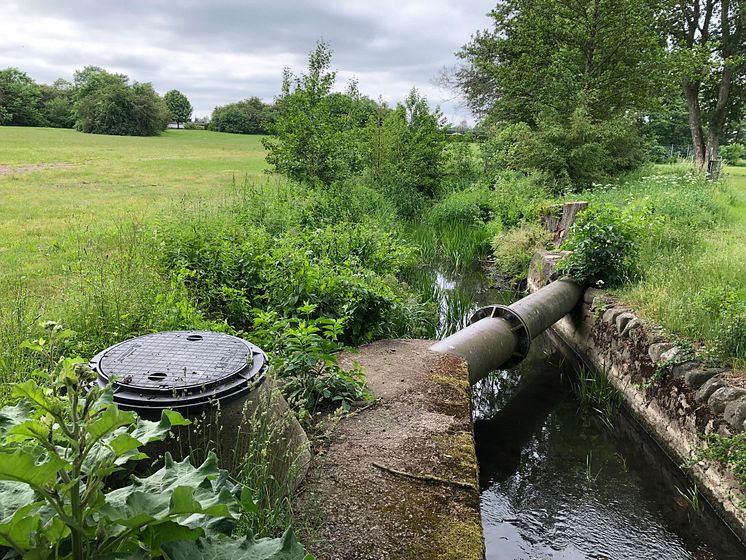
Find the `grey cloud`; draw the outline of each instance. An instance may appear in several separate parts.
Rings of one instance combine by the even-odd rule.
[[[147,1],[23,0],[7,5],[28,30],[20,30],[24,46],[6,44],[0,35],[0,63],[7,65],[9,59],[40,81],[50,81],[59,76],[50,73],[66,68],[69,73],[90,63],[118,70],[139,81],[151,81],[160,92],[175,87],[194,97],[193,104],[200,114],[208,113],[213,106],[253,95],[269,100],[278,92],[282,66],[289,65],[296,71],[302,70],[307,54],[320,37],[330,42],[334,51],[333,66],[343,74],[359,76],[361,84],[381,82],[381,76],[390,76],[381,91],[362,90],[372,97],[401,98],[412,85],[434,94],[431,82],[441,68],[455,63],[454,53],[477,30],[489,24],[484,14],[493,6],[493,0],[435,0],[432,4],[363,2],[280,0],[272,2],[255,0],[173,1]],[[35,46],[47,32],[51,39],[55,31],[34,25],[36,18],[64,23],[65,28],[74,30],[60,49]],[[250,54],[276,63],[276,67],[261,67],[255,59],[245,60]],[[241,67],[228,66],[233,57]],[[414,5],[423,7],[416,13]]]

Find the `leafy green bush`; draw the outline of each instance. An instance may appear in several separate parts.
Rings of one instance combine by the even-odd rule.
[[[313,411],[321,407],[341,407],[348,411],[353,403],[368,398],[363,371],[357,366],[347,373],[337,364],[336,353],[346,347],[338,341],[344,327],[345,319],[309,318],[316,308],[310,304],[305,304],[298,309],[307,318],[281,318],[274,312],[256,312],[251,338],[273,354],[272,371],[283,380],[282,389],[291,404],[298,409]]]
[[[510,169],[521,171],[541,171],[549,174],[559,189],[570,188],[578,189],[591,187],[595,183],[632,170],[643,164],[647,158],[646,142],[639,132],[635,123],[625,117],[618,117],[602,122],[595,122],[583,108],[577,108],[567,119],[548,112],[541,116],[534,128],[525,123],[492,126],[490,136],[483,146],[483,154],[487,171]]]
[[[610,206],[591,207],[579,215],[563,248],[574,251],[558,262],[557,270],[586,285],[603,285],[607,287],[616,287],[635,278],[638,274],[638,254],[646,214],[637,214]]]
[[[525,223],[498,234],[493,238],[492,245],[494,259],[500,273],[506,276],[519,281],[526,278],[531,260],[536,250],[545,249],[552,236],[541,226],[535,223]]]
[[[454,192],[446,196],[429,209],[426,220],[436,228],[447,227],[456,224],[479,226],[492,220],[496,209],[492,192],[485,188],[470,188],[465,190]]]
[[[257,96],[245,100],[223,106],[215,107],[212,113],[208,128],[215,131],[222,132],[244,134],[268,134],[273,124],[275,117],[274,107],[261,101]]]
[[[494,191],[492,206],[494,214],[506,228],[511,228],[525,221],[534,221],[538,219],[540,208],[549,197],[549,191],[547,185],[551,185],[551,180],[546,174],[535,172],[527,174],[519,172],[504,170],[494,175],[494,179],[491,187]]]
[[[735,143],[724,146],[722,146],[719,151],[719,155],[724,161],[730,165],[736,165],[746,154],[746,146],[740,143]]]
[[[76,88],[75,99],[76,129],[87,133],[121,135],[150,136],[157,135],[167,127],[170,119],[170,113],[164,101],[155,91],[150,83],[134,83],[130,85],[128,77],[120,74],[111,74],[100,68],[89,66],[75,74]]]
[[[107,478],[123,469],[126,464],[147,457],[138,449],[147,443],[163,439],[172,427],[190,424],[176,412],[164,410],[159,422],[142,420],[135,413],[122,411],[114,404],[111,387],[100,388],[91,369],[80,360],[61,359],[50,372],[38,370],[32,374],[43,383],[31,380],[16,384],[12,393],[19,403],[0,409],[0,545],[12,551],[5,557],[48,558],[80,560],[105,557],[160,558],[165,550],[180,550],[178,554],[168,554],[169,558],[191,558],[206,546],[231,546],[229,540],[206,540],[202,538],[230,534],[243,508],[254,509],[256,505],[248,492],[230,482],[226,472],[218,469],[216,455],[212,455],[197,469],[186,460],[176,464],[167,453],[164,466],[149,476],[142,478],[133,477],[131,485],[110,489]],[[231,558],[256,559],[257,545],[250,541],[242,547],[242,554]],[[304,559],[303,548],[293,543],[282,558]],[[47,353],[45,339],[28,344],[43,354]]]

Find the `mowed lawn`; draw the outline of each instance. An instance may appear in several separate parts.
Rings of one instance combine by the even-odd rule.
[[[104,238],[123,223],[156,223],[159,217],[172,216],[221,203],[229,192],[233,181],[266,181],[264,151],[259,136],[233,135],[206,131],[168,130],[158,137],[144,138],[94,135],[63,129],[0,127],[0,298],[9,281],[25,276],[35,292],[47,292],[63,281],[71,257],[81,245]]]

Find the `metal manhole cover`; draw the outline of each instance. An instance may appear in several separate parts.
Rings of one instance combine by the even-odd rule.
[[[224,334],[204,331],[174,331],[150,334],[125,341],[99,353],[90,363],[98,374],[99,384],[103,385],[112,380],[115,393],[115,402],[136,407],[178,408],[236,396],[250,390],[250,385],[261,381],[268,367],[266,356],[259,348],[237,337]]]

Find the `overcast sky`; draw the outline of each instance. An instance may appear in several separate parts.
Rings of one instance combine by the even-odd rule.
[[[338,90],[352,77],[358,78],[362,93],[391,102],[402,100],[413,85],[426,95],[432,105],[439,104],[453,124],[471,116],[449,92],[440,89],[432,82],[442,68],[456,65],[455,53],[477,29],[489,27],[488,13],[495,0],[277,0],[0,0],[0,68],[16,66],[43,84],[60,77],[71,80],[74,70],[90,64],[126,74],[133,80],[152,83],[160,94],[175,88],[188,95],[197,116],[209,115],[213,107],[255,95],[269,102],[279,91],[283,66],[301,72],[306,66],[307,56],[319,38],[329,42],[334,52],[333,66],[338,72]]]

